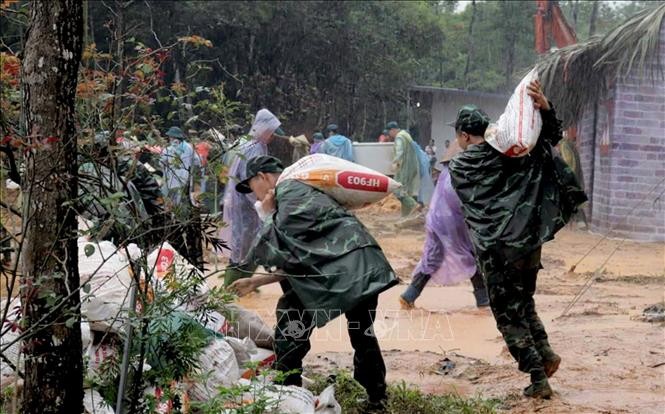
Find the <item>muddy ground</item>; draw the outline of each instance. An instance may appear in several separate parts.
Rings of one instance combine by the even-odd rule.
[[[565,229],[544,248],[543,269],[540,273],[536,298],[537,308],[547,328],[553,348],[564,358],[560,369],[550,381],[557,395],[549,401],[533,402],[521,396],[521,389],[528,384],[528,376],[519,372],[496,328],[490,310],[476,310],[470,282],[451,287],[428,286],[412,311],[399,310],[398,297],[406,286],[400,285],[381,295],[376,328],[386,360],[389,382],[406,382],[433,394],[455,392],[465,396],[481,395],[502,400],[501,409],[511,413],[665,413],[665,367],[664,324],[642,321],[643,308],[664,301],[665,267],[665,244],[628,242],[605,240],[578,265],[575,272],[569,272],[570,267],[600,240],[601,236]],[[400,221],[394,205],[362,211],[357,214],[378,240],[398,274],[407,283],[420,255],[424,240],[423,230],[416,223],[403,229],[397,225]],[[315,332],[305,368],[307,372],[331,373],[338,368],[352,368],[352,350],[347,337],[344,317]],[[274,306],[280,294],[279,286],[263,287],[260,293],[241,299],[242,303],[256,310],[270,323],[274,322]],[[566,316],[561,313],[611,252],[618,247],[605,270]]]

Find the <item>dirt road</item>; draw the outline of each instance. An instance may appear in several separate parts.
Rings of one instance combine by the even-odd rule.
[[[512,413],[622,413],[665,413],[665,366],[656,366],[665,362],[665,324],[641,321],[643,308],[664,301],[665,269],[665,245],[629,242],[621,244],[602,274],[565,317],[559,315],[588,279],[621,241],[608,240],[599,245],[571,274],[567,270],[601,238],[587,233],[564,230],[544,250],[544,270],[540,273],[536,301],[539,312],[548,330],[553,347],[564,358],[561,367],[551,381],[556,394],[552,400],[543,402],[529,401],[521,396],[521,389],[529,383],[527,375],[521,374],[505,348],[489,311],[475,309],[470,283],[449,287],[428,286],[417,303],[417,309],[410,312],[400,310],[397,298],[406,286],[400,285],[381,295],[376,328],[386,359],[389,381],[398,382],[403,380],[431,393],[457,392],[463,395],[481,395],[501,399],[505,410]],[[408,279],[420,255],[424,239],[423,231],[417,229],[396,229],[397,214],[391,207],[380,211],[365,211],[357,214],[378,240],[400,277]],[[352,368],[352,350],[348,341],[344,317],[315,332],[311,350],[306,362],[306,370],[330,373],[336,368]],[[265,287],[260,293],[240,300],[243,304],[257,310],[270,323],[274,322],[274,306],[280,294],[279,287]],[[444,358],[448,358],[455,366],[442,369]]]

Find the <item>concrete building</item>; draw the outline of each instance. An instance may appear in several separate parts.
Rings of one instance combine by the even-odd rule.
[[[410,97],[409,101],[412,115],[415,125],[411,125],[409,129],[417,132],[417,140],[423,147],[429,143],[430,139],[434,138],[437,148],[437,156],[442,157],[447,146],[446,142],[455,138],[454,129],[448,124],[455,121],[458,109],[465,104],[475,104],[484,110],[492,120],[496,120],[503,113],[510,95],[489,93],[456,89],[425,86],[412,86],[410,90]]]
[[[590,200],[586,208],[592,231],[604,234],[609,232],[613,236],[649,241],[665,241],[665,80],[659,76],[654,80],[643,79],[642,72],[633,71],[629,76],[615,83],[608,92],[608,99],[599,104],[596,111],[592,108],[586,110],[582,121],[578,123],[578,142],[586,190]],[[660,45],[659,56],[660,62],[665,62],[665,23],[660,29]],[[655,67],[658,58],[650,64]]]

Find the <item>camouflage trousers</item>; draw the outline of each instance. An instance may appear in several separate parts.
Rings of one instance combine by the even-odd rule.
[[[541,267],[540,261],[541,251],[539,247],[536,251],[498,271],[486,275],[487,288],[490,301],[490,305],[496,321],[498,329],[501,333],[512,356],[518,363],[519,370],[526,373],[543,371],[543,360],[547,360],[553,355],[544,326],[537,313],[533,296],[536,289],[537,274]]]
[[[366,389],[370,402],[377,403],[386,400],[386,369],[377,338],[374,334],[373,326],[378,300],[378,294],[358,304],[352,309],[345,313],[347,321],[347,330],[354,352],[354,379]],[[278,301],[276,310],[277,324],[275,329],[274,348],[276,358],[273,368],[280,371],[289,373],[282,383],[285,385],[291,385],[302,386],[302,377],[303,359],[311,348],[310,337],[316,324],[310,313],[305,311],[301,302],[293,291],[287,291]]]

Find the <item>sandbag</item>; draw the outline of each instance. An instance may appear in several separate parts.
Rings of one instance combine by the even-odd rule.
[[[83,398],[84,412],[86,414],[114,414],[114,410],[101,396],[98,391],[91,389],[85,389],[84,392],[84,400]]]
[[[88,359],[87,368],[87,376],[90,378],[95,379],[99,377],[100,368],[103,364],[113,360],[120,360],[119,350],[114,344],[108,343],[101,343],[99,344],[90,344],[87,350]]]
[[[0,349],[17,339],[22,333],[20,326],[21,303],[19,298],[15,298],[9,304],[7,317],[0,326],[0,331],[4,331],[8,328],[7,332],[0,337]],[[20,358],[20,354],[22,346],[22,341],[18,341],[6,349],[3,354],[14,366],[18,367],[20,371],[23,371],[23,363],[24,359]],[[89,323],[83,319],[80,324],[81,329],[82,351],[85,351],[89,346],[92,340],[91,332]],[[4,361],[4,359],[0,359],[0,376],[12,376],[15,374],[11,366]],[[6,302],[0,300],[0,309],[4,309]]]
[[[228,335],[242,339],[249,338],[259,347],[272,349],[274,337],[274,330],[269,327],[256,313],[248,310],[236,304],[229,304],[226,307],[230,315],[231,322],[229,323],[232,328],[226,331]]]
[[[190,399],[185,384],[177,382],[172,382],[168,390],[160,387],[150,387],[145,390],[144,395],[154,398],[155,405],[154,412],[156,414],[172,414],[176,413],[183,414],[190,414]]]
[[[248,363],[252,362],[251,354],[256,353],[257,347],[250,338],[238,339],[240,338],[227,337],[226,340],[233,350],[237,361],[238,365],[241,369],[245,367]]]
[[[205,401],[217,395],[219,386],[230,387],[240,378],[240,371],[233,348],[224,340],[224,339],[216,338],[203,350],[198,359],[199,369],[198,373],[202,380],[197,380],[190,385],[189,394],[192,400],[201,401]]]
[[[542,127],[542,120],[539,110],[534,107],[534,101],[527,93],[527,87],[530,82],[537,79],[537,71],[533,68],[521,81],[514,91],[505,110],[496,123],[490,124],[485,133],[485,140],[494,148],[504,154],[513,157],[520,157],[528,154],[536,144]]]
[[[313,154],[303,158],[284,170],[279,179],[278,184],[286,180],[293,179],[300,181],[318,189],[329,195],[344,207],[350,209],[361,208],[382,199],[399,188],[400,184],[389,177],[374,170],[336,157],[324,154]]]
[[[263,412],[269,413],[290,414],[342,414],[341,407],[335,398],[333,385],[326,388],[318,397],[314,396],[312,392],[302,387],[276,385],[265,380],[263,381],[256,381],[240,380],[239,384],[245,386],[249,387],[249,391],[243,394],[243,404],[251,404],[257,398],[265,402],[265,409]]]
[[[210,311],[203,315],[198,315],[193,313],[189,313],[190,316],[195,319],[199,322],[206,328],[219,334],[226,336],[232,331],[232,327],[221,313],[214,311]]]
[[[129,272],[129,263],[125,257],[119,254],[116,246],[110,241],[93,242],[83,238],[78,238],[78,252],[80,281],[82,286],[88,285],[89,289],[81,289],[81,315],[86,318],[90,324],[90,329],[102,332],[108,331],[116,333],[123,331],[124,323],[127,313],[129,290],[131,283],[131,276]]]
[[[167,289],[167,284],[168,278],[172,277],[176,280],[182,281],[192,277],[198,278],[201,282],[196,293],[188,301],[177,309],[192,311],[196,310],[204,299],[209,290],[208,286],[205,282],[203,273],[175,250],[168,242],[164,242],[160,247],[151,252],[148,256],[147,261],[148,269],[153,270],[154,277],[150,278],[151,284],[159,290],[163,289]]]

